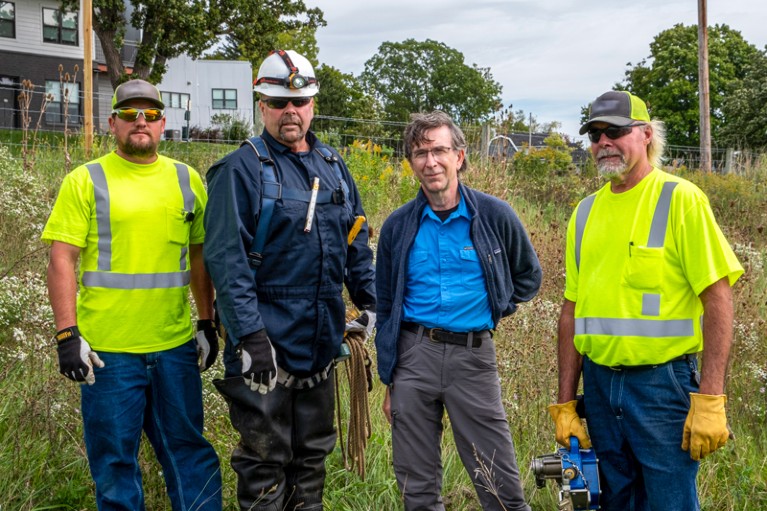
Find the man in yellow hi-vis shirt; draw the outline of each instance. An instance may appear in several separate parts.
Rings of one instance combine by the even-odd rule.
[[[601,509],[609,511],[640,510],[699,510],[696,486],[698,461],[726,443],[728,436],[724,393],[725,375],[732,338],[733,310],[731,287],[744,271],[714,219],[707,197],[693,184],[657,168],[666,142],[663,123],[651,119],[644,101],[626,91],[609,91],[591,103],[589,118],[579,132],[588,134],[599,172],[611,182],[579,203],[568,226],[567,239],[565,299],[559,323],[559,403],[548,408],[556,424],[556,440],[567,447],[571,436],[577,436],[582,446],[595,448],[602,480]],[[588,436],[574,407],[581,370],[583,374],[585,414],[588,426]],[[703,352],[702,370],[699,374],[696,353]]]
[[[203,435],[203,415],[200,373],[215,361],[219,342],[212,323],[213,286],[203,267],[202,249],[204,237],[203,214],[207,197],[199,174],[186,165],[156,153],[165,124],[164,107],[158,88],[142,80],[131,80],[115,90],[109,124],[118,146],[115,151],[77,168],[66,176],[41,239],[52,244],[48,274],[48,289],[56,324],[60,373],[72,380],[82,382],[81,395],[85,442],[99,510],[144,510],[141,476],[137,456],[143,428],[161,462],[173,511],[221,510],[221,479],[217,454]],[[196,334],[192,326],[188,293],[191,286],[199,316]],[[75,270],[79,259],[79,293]]]

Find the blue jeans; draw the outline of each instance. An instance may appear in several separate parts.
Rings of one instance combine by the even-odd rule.
[[[616,370],[599,365],[584,357],[583,369],[585,412],[589,432],[599,463],[601,490],[600,504],[603,511],[640,511],[651,510],[698,511],[699,507],[696,485],[698,462],[692,460],[688,452],[681,449],[684,423],[690,406],[689,392],[697,392],[698,385],[696,381],[697,363],[695,359],[676,361],[652,367]]]
[[[96,498],[99,511],[120,510],[133,511],[145,509],[141,474],[137,458],[143,429],[151,443],[162,467],[173,511],[201,510],[220,511],[222,507],[220,466],[216,452],[203,435],[203,415],[201,385],[194,340],[167,351],[144,354],[133,354],[98,352],[106,367],[95,369],[96,384],[80,386],[85,440],[91,473],[96,484]]]

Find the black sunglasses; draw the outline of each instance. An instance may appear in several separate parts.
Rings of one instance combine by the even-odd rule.
[[[271,109],[285,109],[290,102],[297,108],[299,108],[307,105],[311,102],[312,98],[310,97],[301,97],[299,98],[261,98],[261,101],[267,105]]]
[[[627,126],[609,126],[605,128],[589,128],[588,133],[589,140],[593,143],[598,143],[601,138],[602,134],[605,134],[609,139],[614,140],[618,139],[627,135],[632,131],[633,127],[646,125],[643,123],[635,123]]]

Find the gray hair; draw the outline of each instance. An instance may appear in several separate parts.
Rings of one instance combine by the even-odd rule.
[[[451,117],[443,111],[436,110],[429,113],[417,113],[411,114],[411,120],[404,130],[404,141],[405,155],[408,160],[411,160],[413,148],[432,141],[426,137],[426,132],[445,126],[449,128],[451,136],[452,149],[459,150],[466,150],[467,146],[463,132],[453,121]],[[460,172],[467,168],[467,160],[465,157],[461,166],[458,170]]]
[[[655,119],[651,119],[650,126],[652,129],[652,137],[650,142],[647,147],[647,156],[651,166],[661,168],[662,160],[666,145],[666,129],[664,124],[662,121]]]

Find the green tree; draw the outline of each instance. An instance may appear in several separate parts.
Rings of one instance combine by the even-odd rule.
[[[698,55],[697,26],[677,25],[658,34],[650,45],[650,56],[633,66],[630,62],[623,81],[614,88],[629,90],[646,101],[653,117],[663,120],[667,127],[668,142],[675,145],[698,146],[699,142]],[[711,125],[712,139],[716,142],[719,138],[724,119],[722,108],[725,97],[732,84],[744,78],[747,71],[748,63],[759,55],[759,49],[745,41],[740,33],[723,24],[709,28],[709,57]]]
[[[305,21],[293,20],[286,25],[273,27],[269,30],[279,30],[277,32],[258,34],[248,30],[244,37],[238,33],[233,33],[226,36],[218,49],[211,57],[216,59],[235,60],[246,60],[252,62],[253,74],[253,79],[256,79],[258,70],[263,59],[274,49],[294,50],[304,56],[312,63],[316,63],[319,50],[316,39],[316,31],[318,27],[326,25],[321,12],[317,9],[310,9]]]
[[[529,131],[531,115],[526,114],[522,109],[513,110],[513,105],[509,105],[509,107],[499,111],[495,114],[494,125],[499,132],[506,133],[516,133],[527,132]],[[533,124],[535,124],[535,119],[533,119]]]
[[[323,130],[338,133],[348,132],[351,127],[358,138],[371,137],[382,137],[391,132],[379,122],[363,123],[345,119],[379,119],[380,115],[374,98],[366,93],[358,79],[351,74],[344,73],[334,67],[326,65],[321,65],[314,69],[320,84],[320,92],[315,101],[317,111],[324,116],[338,118],[333,120],[323,120]],[[397,131],[401,131],[401,127],[397,127]]]
[[[105,55],[108,76],[114,88],[128,78],[121,53],[126,44],[126,32],[140,33],[131,75],[158,83],[166,70],[167,60],[182,54],[198,57],[223,37],[223,55],[249,59],[254,54],[260,60],[274,47],[280,34],[306,26],[317,27],[325,24],[322,11],[317,8],[308,9],[302,0],[272,0],[265,2],[246,0],[129,0],[93,0],[93,28],[98,37]],[[79,7],[79,0],[61,0],[62,9],[75,12]]]
[[[374,99],[365,93],[358,79],[351,74],[344,73],[334,67],[322,64],[316,68],[315,72],[320,83],[320,93],[317,97],[316,103],[322,115],[338,117],[372,119],[377,118]]]
[[[447,112],[457,123],[472,123],[490,119],[493,113],[501,107],[501,85],[494,81],[489,69],[466,64],[462,53],[434,40],[419,41],[410,38],[400,43],[384,42],[378,49],[377,54],[368,60],[360,77],[361,81],[371,95],[381,104],[388,121],[408,121],[411,113],[438,109]]]
[[[722,105],[722,111],[725,121],[721,127],[719,141],[725,146],[742,148],[759,149],[767,147],[767,47],[764,52],[747,65],[746,74],[743,80],[734,83],[730,91],[726,96]]]
[[[571,154],[573,149],[569,147],[565,138],[557,133],[551,133],[544,141],[544,146],[539,148],[530,148],[526,146],[514,154],[512,160],[515,171],[532,178],[546,180],[555,175],[563,175],[572,168],[572,158]]]

